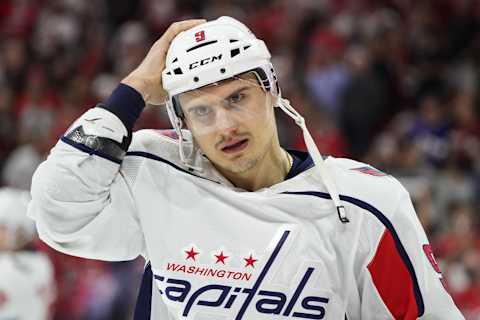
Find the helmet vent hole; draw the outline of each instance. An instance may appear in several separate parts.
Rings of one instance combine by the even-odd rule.
[[[251,45],[247,45],[242,48],[245,50],[246,50],[251,47]]]
[[[170,75],[171,75],[171,71],[169,71],[165,74]]]
[[[231,56],[232,58],[239,54],[240,54],[240,49],[238,48],[234,49],[232,49],[231,52]]]
[[[230,39],[230,41],[229,39],[230,43],[236,42],[240,40],[237,39]]]
[[[180,69],[182,68],[177,68],[173,70],[174,74],[183,74],[182,70]]]
[[[178,57],[175,57],[173,61],[171,62],[174,63],[178,61]]]
[[[220,71],[222,74],[226,72],[226,69],[225,68],[221,68]]]
[[[196,76],[193,78],[194,82],[198,82],[199,80],[200,79]]]

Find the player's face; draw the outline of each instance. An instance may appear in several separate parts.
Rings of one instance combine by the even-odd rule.
[[[224,81],[220,83],[189,92],[181,95],[180,102],[185,115],[186,124],[191,131],[195,140],[207,157],[219,168],[234,173],[242,173],[254,168],[257,164],[273,146],[273,140],[276,135],[276,129],[273,109],[272,96],[260,87],[255,76],[250,73],[237,78]]]

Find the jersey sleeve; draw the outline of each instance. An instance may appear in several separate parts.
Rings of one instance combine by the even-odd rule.
[[[362,315],[361,319],[443,319],[448,320],[464,319],[443,285],[441,272],[434,257],[426,235],[418,219],[407,191],[402,188],[400,199],[394,214],[389,217],[383,216],[382,221],[384,228],[373,250],[373,254],[364,270],[363,283],[361,287]]]
[[[123,119],[106,108],[95,107],[89,110],[76,121],[51,151],[50,155],[37,169],[33,177],[31,190],[32,198],[29,207],[29,216],[35,220],[38,232],[41,239],[56,250],[69,254],[86,258],[116,261],[133,259],[144,251],[144,242],[137,215],[135,204],[128,179],[120,161],[86,144],[76,143],[74,139],[65,139],[72,131],[81,128],[83,133],[95,143],[95,136],[121,143],[130,133]],[[134,89],[121,87],[120,97],[117,92],[117,100]],[[122,101],[130,101],[124,96]],[[131,107],[123,104],[123,108]]]

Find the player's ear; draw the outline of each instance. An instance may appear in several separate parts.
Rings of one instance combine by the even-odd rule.
[[[266,95],[266,103],[268,106],[268,107],[273,109],[277,106],[278,102],[278,96],[274,95],[270,92],[267,92]]]

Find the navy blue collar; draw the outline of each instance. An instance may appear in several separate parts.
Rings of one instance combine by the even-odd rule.
[[[292,157],[293,161],[292,166],[285,179],[286,180],[290,179],[312,167],[314,166],[313,161],[310,155],[306,152],[294,150],[287,150],[287,151]]]

